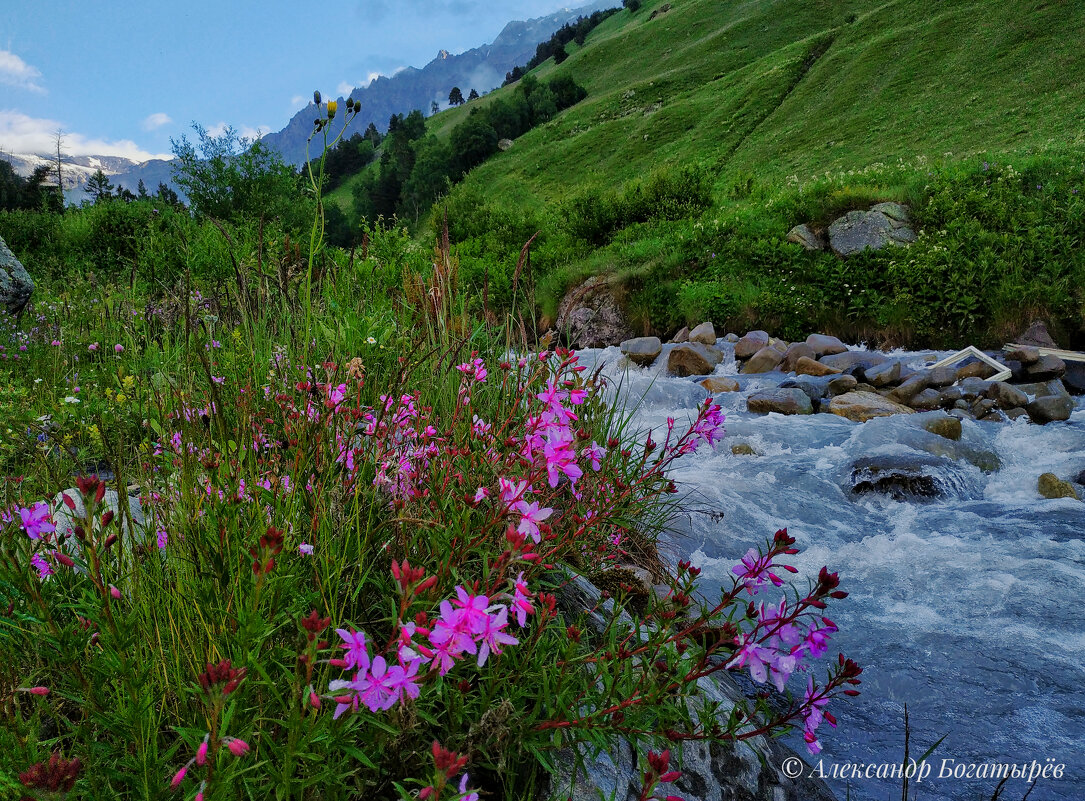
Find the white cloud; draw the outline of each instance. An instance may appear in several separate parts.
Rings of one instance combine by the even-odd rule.
[[[25,154],[50,153],[55,150],[55,133],[64,128],[62,123],[54,120],[31,117],[18,111],[0,109],[0,151]],[[173,154],[157,154],[146,151],[130,140],[108,140],[90,137],[64,130],[63,150],[70,155],[121,156],[140,162],[152,159],[171,159]]]
[[[290,104],[292,108],[296,108],[302,105],[306,105],[310,102],[307,96],[301,95],[296,95],[291,98]]]
[[[46,91],[37,81],[43,76],[39,70],[23,61],[20,57],[7,50],[0,50],[0,83],[23,88],[33,92],[42,93]]]
[[[150,115],[142,121],[141,126],[145,131],[151,131],[173,122],[172,118],[163,112],[158,112]]]
[[[341,81],[337,87],[337,93],[340,95],[346,96],[350,94],[356,86],[348,81]]]
[[[346,81],[342,81],[337,87],[337,93],[343,96],[347,96],[356,88],[366,88],[376,79],[385,74],[378,71],[368,72],[365,78],[356,82]],[[390,73],[393,75],[406,68],[404,67],[398,67]]]
[[[247,139],[254,140],[261,138],[265,132],[271,129],[267,126],[252,127],[245,125],[241,125],[234,128],[239,137]],[[219,137],[224,134],[229,124],[221,121],[207,128],[207,133],[213,137]]]

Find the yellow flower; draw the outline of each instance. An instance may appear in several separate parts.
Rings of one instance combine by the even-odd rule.
[[[334,118],[337,110],[337,101],[333,100],[329,100],[327,104],[328,118]]]

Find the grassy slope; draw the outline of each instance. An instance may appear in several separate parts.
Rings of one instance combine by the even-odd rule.
[[[534,204],[567,196],[570,187],[594,183],[613,186],[665,163],[705,160],[724,173],[747,168],[763,174],[807,174],[920,155],[932,157],[1082,141],[1085,54],[1070,31],[1085,31],[1085,5],[1030,1],[1014,5],[994,2],[934,3],[924,0],[825,2],[818,0],[753,0],[723,4],[715,0],[676,0],[671,11],[649,22],[652,3],[634,16],[621,12],[595,31],[585,46],[558,68],[549,61],[538,73],[569,72],[589,90],[589,98],[549,123],[522,136],[513,148],[474,170],[466,182],[509,200]],[[832,38],[826,53],[804,72],[804,64],[813,49]],[[445,131],[466,111],[461,109],[433,120]]]

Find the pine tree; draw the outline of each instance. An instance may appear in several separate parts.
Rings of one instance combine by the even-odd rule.
[[[108,179],[101,169],[98,169],[87,182],[86,189],[87,194],[91,196],[95,204],[111,198],[114,187],[108,180]]]
[[[451,89],[449,96],[449,104],[457,106],[462,105],[465,101],[461,90],[458,86]]]

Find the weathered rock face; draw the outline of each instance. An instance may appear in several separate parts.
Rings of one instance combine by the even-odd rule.
[[[1019,344],[1029,346],[1055,349],[1059,348],[1050,335],[1044,322],[1040,320],[1036,320],[1030,325],[1028,329],[1015,339],[1015,344]]]
[[[621,352],[634,363],[640,366],[647,366],[653,363],[660,354],[662,349],[662,344],[660,339],[656,337],[641,337],[623,341],[620,347]]]
[[[829,412],[857,422],[865,422],[876,417],[883,417],[898,414],[912,414],[914,410],[906,406],[894,402],[875,393],[860,391],[852,391],[833,398],[829,405]]]
[[[1021,407],[1025,407],[1028,402],[1028,397],[1019,389],[1004,382],[993,382],[989,388],[987,394],[988,398],[995,401],[998,407],[1005,410]]]
[[[722,360],[723,354],[715,348],[698,343],[679,345],[670,351],[667,362],[667,369],[670,374],[681,377],[687,376],[708,375]]]
[[[572,348],[593,348],[613,345],[632,338],[633,333],[620,308],[605,277],[596,275],[569,292],[561,302],[556,323],[556,327]]]
[[[2,238],[0,238],[0,307],[10,314],[15,315],[19,314],[27,304],[35,288],[35,284],[23,266],[8,247]]]
[[[744,374],[753,374],[770,372],[776,369],[780,365],[784,358],[783,354],[775,348],[771,347],[765,347],[760,350],[749,359],[740,371]]]
[[[1006,351],[1006,359],[1020,362],[1024,367],[1035,363],[1040,360],[1040,354],[1036,347],[1030,346],[1023,346]]]
[[[709,345],[715,345],[717,337],[713,324],[710,322],[703,322],[695,327],[689,334],[689,341]]]
[[[1046,355],[1041,357],[1035,362],[1025,367],[1023,371],[1027,381],[1046,381],[1064,376],[1066,372],[1066,363],[1055,355]]]
[[[747,409],[752,413],[777,413],[786,415],[803,414],[812,414],[814,410],[811,399],[802,388],[780,388],[752,394],[747,400]]]
[[[1054,474],[1049,472],[1041,475],[1038,480],[1038,484],[1037,488],[1042,497],[1049,499],[1068,498],[1072,498],[1076,500],[1081,500],[1080,496],[1072,483],[1060,479]]]
[[[831,248],[838,256],[845,257],[859,253],[869,248],[875,250],[891,245],[905,245],[916,241],[916,235],[910,226],[907,209],[899,204],[891,203],[882,203],[873,207],[868,211],[852,211],[832,223],[829,228],[829,239]]]
[[[866,382],[878,388],[882,388],[894,384],[899,383],[901,376],[901,363],[893,361],[864,370],[864,378]]]

